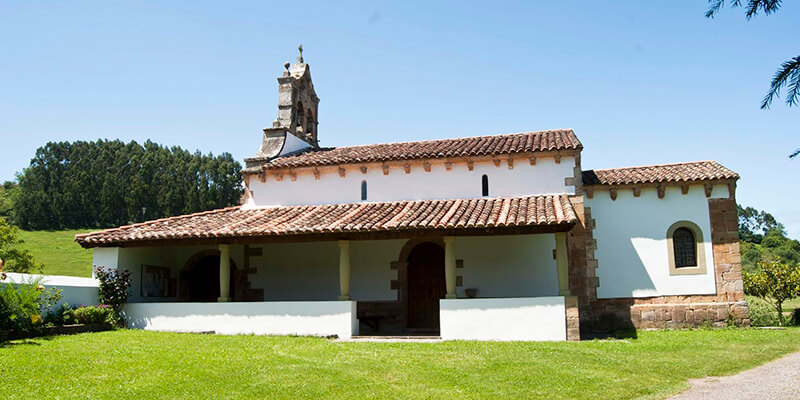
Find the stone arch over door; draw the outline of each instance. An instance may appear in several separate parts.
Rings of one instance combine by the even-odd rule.
[[[209,249],[200,251],[192,255],[184,264],[179,276],[178,295],[179,301],[188,302],[216,302],[219,295],[219,265],[220,251],[216,249]],[[232,297],[236,298],[237,287],[236,282],[236,277],[239,271],[233,259],[230,259],[231,267],[230,292]]]

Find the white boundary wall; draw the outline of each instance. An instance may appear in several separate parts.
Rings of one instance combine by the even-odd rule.
[[[340,338],[349,338],[359,332],[356,316],[356,301],[309,301],[307,302],[243,302],[221,303],[128,303],[123,310],[123,315],[131,328],[159,331],[188,332],[204,332],[213,331],[219,334],[297,335],[327,336],[336,335]]]
[[[98,304],[98,289],[99,281],[93,278],[76,277],[70,276],[46,275],[11,273],[7,273],[7,279],[0,281],[0,284],[7,284],[11,283],[20,284],[28,283],[35,279],[42,278],[41,284],[48,288],[57,288],[61,289],[61,299],[59,303],[67,303],[72,306],[87,305],[93,305]]]
[[[479,299],[448,299],[440,300],[440,333],[443,340],[488,340],[511,341],[566,341],[566,318],[564,297],[554,296],[551,297]]]

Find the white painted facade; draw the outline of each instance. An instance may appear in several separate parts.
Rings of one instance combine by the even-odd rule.
[[[599,279],[598,298],[621,298],[675,295],[692,295],[715,294],[716,290],[708,202],[702,185],[692,185],[684,196],[679,187],[666,187],[664,199],[659,199],[655,188],[642,188],[640,197],[634,197],[632,190],[618,190],[616,201],[612,200],[608,191],[602,190],[594,191],[593,198],[584,200],[587,207],[591,207],[592,216],[596,223],[594,233],[597,243],[595,254],[598,264],[596,272]],[[701,228],[704,241],[706,272],[700,275],[670,275],[667,241],[667,229],[677,221],[689,221]],[[712,191],[712,198],[727,198],[729,194],[727,185],[716,185]]]
[[[507,158],[496,165],[490,160],[475,163],[471,172],[465,162],[453,162],[449,171],[443,161],[432,160],[429,173],[422,164],[411,164],[410,173],[406,174],[403,165],[392,164],[386,175],[379,164],[368,165],[366,173],[362,173],[359,165],[347,166],[344,178],[339,175],[338,167],[319,168],[319,179],[316,179],[311,168],[298,169],[294,180],[284,172],[279,181],[273,174],[267,173],[265,181],[261,182],[257,176],[251,175],[245,178],[249,180],[249,189],[252,193],[245,207],[259,207],[285,205],[317,205],[361,202],[361,182],[367,183],[367,201],[385,201],[470,198],[482,197],[482,176],[487,175],[489,183],[489,197],[538,195],[563,193],[575,194],[574,185],[566,185],[565,178],[574,177],[576,162],[573,156],[562,156],[557,164],[555,157],[539,157],[533,166],[527,158],[517,158],[513,163],[513,169],[509,168]]]
[[[317,301],[315,302],[253,302],[231,303],[128,303],[123,310],[123,316],[131,327],[137,329],[178,332],[214,332],[220,334],[296,335],[319,336],[337,336],[341,338],[348,338],[359,333],[356,317],[356,303],[349,301]]]
[[[472,299],[440,299],[440,325],[442,340],[487,340],[510,341],[566,341],[565,301],[563,297],[553,295],[552,297]]]
[[[456,258],[463,261],[463,268],[457,268],[457,275],[463,277],[463,285],[456,289],[459,297],[465,297],[464,289],[475,288],[479,298],[553,296],[558,294],[556,263],[552,256],[555,245],[554,234],[457,237],[455,241]],[[320,301],[335,300],[339,294],[339,270],[337,241],[253,245],[262,249],[262,255],[250,259],[250,266],[257,270],[248,277],[252,288],[264,289],[264,301]],[[351,266],[351,298],[360,301],[387,301],[398,300],[397,290],[391,289],[391,281],[397,278],[397,270],[391,269],[391,263],[397,260],[407,239],[387,240],[353,241],[350,248]],[[95,248],[94,265],[131,270],[131,302],[177,302],[177,296],[170,297],[146,298],[141,295],[142,265],[150,265],[170,268],[171,277],[177,279],[191,257],[200,252],[216,249],[210,246],[178,246],[174,247]],[[231,249],[232,269],[244,266],[243,247],[234,245]]]

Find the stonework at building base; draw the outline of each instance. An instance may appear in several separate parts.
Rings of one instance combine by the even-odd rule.
[[[593,304],[591,331],[596,332],[606,332],[639,329],[668,329],[689,328],[707,326],[717,327],[734,326],[750,326],[747,303],[743,301],[721,301],[715,296],[662,296],[662,297],[627,299],[609,299],[599,300]]]

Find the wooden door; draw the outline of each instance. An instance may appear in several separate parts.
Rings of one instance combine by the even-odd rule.
[[[439,300],[444,298],[446,293],[444,266],[444,251],[439,245],[429,242],[418,244],[411,252],[408,259],[408,327],[414,329],[439,331]]]

